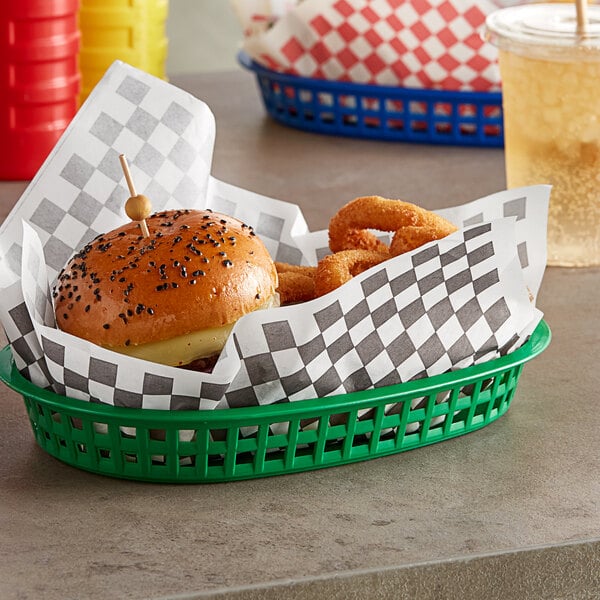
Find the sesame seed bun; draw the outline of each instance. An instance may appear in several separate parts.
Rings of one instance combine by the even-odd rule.
[[[177,338],[189,345],[189,335],[204,330],[213,330],[232,325],[245,314],[268,305],[276,295],[277,275],[274,264],[265,246],[250,227],[234,218],[207,210],[170,210],[151,215],[146,221],[150,232],[150,238],[143,238],[138,222],[130,222],[93,240],[72,258],[59,276],[53,294],[57,326],[62,330],[110,349],[128,353],[135,348]],[[184,359],[170,356],[158,361],[167,364],[181,364]],[[201,350],[191,353],[195,359],[207,354]],[[191,357],[188,350],[185,361]]]

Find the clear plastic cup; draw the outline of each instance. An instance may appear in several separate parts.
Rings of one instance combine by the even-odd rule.
[[[527,185],[545,183],[552,184],[548,228],[548,265],[581,267],[600,265],[600,6],[588,6],[588,25],[585,34],[577,33],[575,3],[569,4],[540,4],[522,5],[499,10],[488,16],[486,23],[487,38],[498,47],[503,99],[505,153],[507,186],[511,188]]]

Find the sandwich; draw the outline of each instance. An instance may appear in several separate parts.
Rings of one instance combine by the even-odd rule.
[[[144,238],[137,222],[130,222],[96,238],[73,256],[58,277],[52,293],[57,325],[59,329],[119,353],[163,364],[208,372],[212,370],[235,323],[243,316],[253,311],[278,306],[278,279],[275,266],[267,249],[251,227],[232,217],[208,210],[180,210],[157,212],[146,219],[149,236]]]

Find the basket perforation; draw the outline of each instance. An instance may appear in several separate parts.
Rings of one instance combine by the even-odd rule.
[[[323,415],[318,421],[316,433],[316,443],[314,443],[313,458],[315,465],[322,465],[324,461],[325,444],[327,440],[327,436],[329,425],[328,415]]]
[[[78,456],[79,462],[83,465],[93,469],[98,469],[99,465],[98,456],[94,447],[90,447],[89,440],[94,440],[94,429],[93,424],[90,420],[80,421],[82,420],[76,421],[71,417],[72,435],[78,442]],[[76,427],[76,424],[80,424],[81,428]],[[83,434],[80,439],[79,433]]]
[[[181,464],[180,459],[179,432],[172,429],[167,429],[166,432],[164,448],[164,460],[170,476],[176,477],[179,473]]]
[[[66,450],[68,454],[68,461],[73,462],[77,461],[78,455],[78,448],[77,443],[73,440],[71,438],[68,431],[64,431],[63,435],[66,442]]]
[[[294,470],[295,464],[297,443],[300,427],[300,418],[293,418],[289,421],[287,446],[285,446],[284,461],[284,468],[287,470]]]
[[[224,452],[225,456],[224,467],[224,472],[226,477],[233,477],[235,473],[238,444],[240,432],[238,427],[230,428],[227,433],[226,444]]]
[[[459,398],[460,391],[459,387],[454,386],[450,390],[448,400],[446,404],[443,408],[445,408],[445,414],[450,418],[446,418],[443,424],[443,429],[445,437],[451,434],[452,429],[452,425],[454,421],[454,416],[457,410],[457,406]]]
[[[254,457],[255,470],[261,471],[264,469],[267,452],[269,445],[269,425],[264,423],[259,426],[256,442],[256,449]]]
[[[349,460],[352,456],[356,430],[356,424],[358,416],[358,410],[352,410],[347,413],[347,422],[345,435],[343,439],[342,458],[345,460]]]
[[[208,476],[209,436],[208,429],[205,427],[201,427],[195,431],[194,454],[196,458],[194,466],[195,470],[195,477],[201,480],[206,480]]]
[[[437,394],[431,394],[426,397],[424,402],[423,415],[419,421],[420,429],[419,431],[421,440],[426,443],[430,430],[430,426],[433,414],[433,410]]]
[[[500,407],[503,402],[502,397],[504,396],[499,393],[500,387],[501,377],[494,377],[491,387],[487,390],[487,394],[488,398],[485,416],[485,420],[487,421],[491,418],[494,413],[494,411],[498,411]]]
[[[377,452],[379,445],[380,438],[381,434],[382,425],[384,420],[385,410],[385,405],[378,404],[375,409],[374,414],[371,419],[372,425],[372,430],[368,443],[369,448],[369,452]]]
[[[107,425],[108,429],[108,435],[105,441],[108,442],[105,449],[108,453],[108,457],[113,463],[112,468],[118,470],[122,470],[124,465],[123,454],[121,443],[121,433],[119,427],[113,423]]]
[[[149,451],[149,430],[144,427],[138,427],[136,430],[135,442],[136,440],[136,448],[137,462],[140,466],[143,476],[147,476],[151,470],[152,462],[151,455]]]

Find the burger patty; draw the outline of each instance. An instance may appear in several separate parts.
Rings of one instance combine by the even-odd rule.
[[[214,354],[214,355],[207,357],[197,359],[185,365],[182,365],[180,368],[206,373],[212,373],[215,365],[219,357],[219,354]]]

